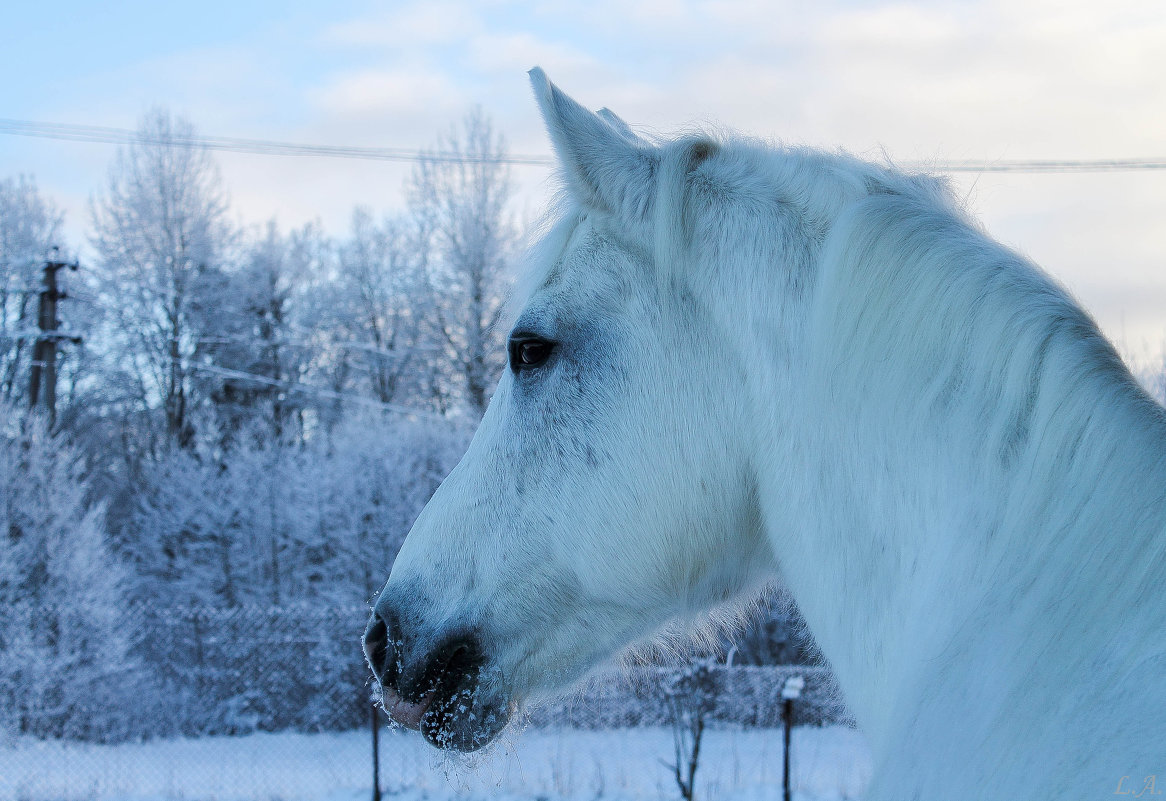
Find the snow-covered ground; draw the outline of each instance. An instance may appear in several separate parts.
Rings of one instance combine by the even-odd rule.
[[[367,801],[371,796],[370,736],[366,731],[337,734],[263,734],[102,746],[22,741],[0,747],[0,801],[162,801]],[[387,797],[410,801],[450,799],[612,799],[680,799],[668,763],[673,759],[672,733],[666,729],[645,728],[599,731],[532,729],[509,736],[487,753],[465,760],[444,758],[414,733],[387,730],[381,737],[381,782]],[[782,778],[782,742],[780,730],[710,730],[705,736],[697,779],[697,801],[747,801],[779,798]],[[794,729],[791,754],[795,798],[807,801],[854,798],[860,795],[870,774],[870,754],[860,733],[844,727]]]

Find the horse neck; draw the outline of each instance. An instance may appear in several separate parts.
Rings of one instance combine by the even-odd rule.
[[[768,308],[784,308],[783,317],[753,315],[744,339],[758,368],[751,377],[756,419],[763,421],[755,452],[765,521],[786,581],[862,724],[877,741],[897,725],[894,717],[935,671],[957,672],[952,659],[983,660],[1004,643],[1017,681],[1058,647],[1089,653],[1083,641],[1111,636],[1103,621],[1135,614],[1163,561],[1163,489],[1166,485],[1166,429],[1160,409],[1143,394],[1088,319],[1046,279],[1025,268],[998,288],[986,263],[978,277],[972,269],[952,280],[983,280],[994,295],[982,305],[944,296],[943,276],[866,276],[891,285],[874,286],[850,275],[821,277],[814,309],[799,317],[786,300],[775,298]],[[1151,614],[1161,624],[1161,604]]]

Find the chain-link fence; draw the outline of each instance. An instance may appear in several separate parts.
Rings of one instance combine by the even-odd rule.
[[[369,675],[358,646],[368,610],[286,606],[258,608],[131,608],[122,616],[127,645],[121,665],[81,665],[87,673],[59,676],[29,697],[18,683],[30,674],[29,665],[0,675],[0,693],[11,701],[0,741],[0,801],[64,801],[68,799],[276,799],[371,798],[373,766]],[[676,795],[666,764],[675,759],[671,729],[675,705],[666,697],[677,669],[648,666],[600,677],[563,699],[528,711],[487,754],[468,761],[439,754],[414,733],[380,727],[378,772],[385,792],[416,792],[426,796],[515,794],[522,797],[586,797],[670,798]],[[795,777],[827,783],[826,793],[843,796],[862,784],[865,754],[828,673],[819,667],[712,667],[708,726],[699,783],[706,797],[754,786],[781,787],[781,687],[793,673],[804,677],[807,685],[795,711]],[[20,617],[24,626],[53,619],[51,609]],[[64,708],[58,701],[73,694],[82,698]],[[8,668],[20,660],[6,653]]]

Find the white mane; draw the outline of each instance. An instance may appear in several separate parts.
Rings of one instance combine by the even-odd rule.
[[[985,235],[938,180],[804,148],[775,149],[751,141],[694,136],[659,145],[657,194],[633,205],[655,230],[654,261],[665,283],[699,292],[758,344],[756,362],[778,367],[754,375],[756,397],[801,398],[801,405],[774,413],[781,430],[757,461],[773,456],[765,507],[784,575],[885,765],[874,795],[905,787],[991,787],[1006,795],[1026,773],[1071,795],[1088,775],[1101,791],[1128,774],[1140,781],[1166,753],[1166,413],[1135,381],[1091,318],[1048,275]],[[926,765],[895,754],[911,747],[929,755]],[[783,339],[800,343],[786,354],[764,346]],[[969,700],[981,717],[967,717]]]
[[[796,399],[793,408],[775,410],[776,430],[757,460],[771,460],[762,490],[770,533],[791,589],[884,764],[871,797],[893,797],[898,787],[928,788],[921,797],[959,797],[958,788],[975,788],[979,797],[1075,797],[1091,779],[1097,792],[1112,792],[1122,775],[1134,775],[1138,788],[1166,754],[1166,414],[1140,387],[1086,313],[1048,276],[977,229],[938,182],[810,150],[773,151],[727,141],[688,180],[684,208],[667,211],[672,252],[686,246],[694,269],[723,271],[716,285],[724,319],[744,323],[758,364],[778,362],[751,382],[757,398]],[[735,281],[749,286],[754,302],[725,288]],[[765,347],[781,340],[796,342],[788,354]],[[771,208],[734,214],[742,203]]]

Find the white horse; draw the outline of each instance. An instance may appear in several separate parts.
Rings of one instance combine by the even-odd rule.
[[[1166,774],[1166,413],[1141,390],[1086,313],[1045,274],[982,233],[937,181],[825,152],[703,136],[646,142],[609,111],[591,114],[534,71],[530,77],[566,179],[569,207],[534,251],[523,306],[509,339],[509,364],[468,451],[412,527],[377,603],[364,645],[390,714],[441,746],[472,750],[496,736],[518,703],[561,688],[667,625],[751,596],[776,577],[790,589],[876,753],[870,799],[1088,799],[1137,792]]]

